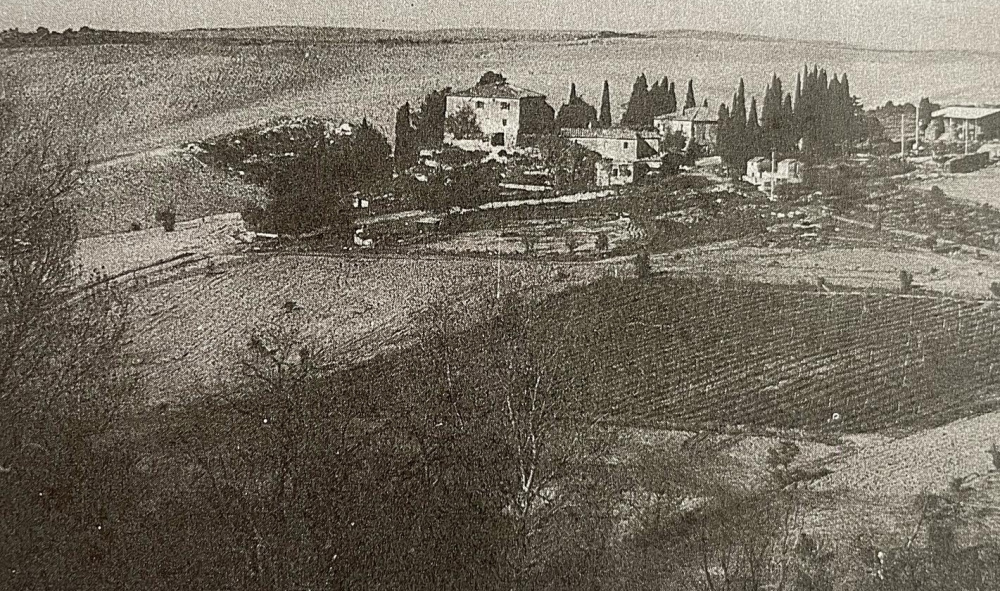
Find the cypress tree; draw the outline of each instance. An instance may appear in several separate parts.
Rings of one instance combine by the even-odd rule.
[[[770,149],[774,148],[777,125],[776,114],[777,112],[774,98],[776,83],[776,77],[774,74],[771,81],[767,86],[761,111],[761,116],[762,138],[764,145]]]
[[[568,102],[561,106],[556,117],[556,124],[558,128],[589,128],[597,125],[597,113],[596,109],[585,101],[582,97],[577,94],[575,83],[572,83]]]
[[[651,112],[654,117],[664,113],[664,111],[666,100],[666,89],[661,86],[660,81],[655,81],[649,92],[649,101]]]
[[[796,133],[794,123],[794,112],[792,96],[790,93],[785,95],[782,105],[780,120],[781,124],[780,133],[780,149],[785,152],[790,152],[794,150],[797,143]]]
[[[727,106],[724,102],[719,106],[718,113],[718,126],[716,142],[716,151],[725,166],[734,170],[733,161],[733,151],[732,146],[730,113]]]
[[[763,153],[762,142],[762,131],[759,123],[758,112],[756,97],[752,97],[746,127],[746,161]]]
[[[674,83],[670,81],[667,96],[667,113],[673,113],[677,111],[677,100]]]
[[[624,115],[622,121],[623,126],[634,129],[647,129],[652,126],[652,111],[649,98],[649,92],[647,80],[643,73],[636,80],[634,84],[632,93]]]
[[[738,89],[733,98],[733,106],[730,112],[729,122],[727,132],[727,140],[731,156],[730,168],[738,175],[742,175],[745,170],[747,160],[751,157],[747,155],[750,149],[750,144],[747,132],[747,110],[745,98],[745,83],[741,77]]]
[[[687,93],[685,103],[685,109],[696,107],[697,103],[695,97],[693,86],[693,80],[689,80],[687,89]]]
[[[733,100],[733,107],[731,111],[731,116],[735,133],[737,138],[743,137],[743,131],[745,130],[747,121],[747,108],[745,98],[745,86],[744,81],[741,77],[738,89]]]
[[[395,131],[395,147],[393,155],[397,170],[405,170],[417,162],[419,154],[419,149],[416,139],[416,129],[412,126],[410,104],[406,102],[398,108],[396,116]]]
[[[850,90],[850,84],[846,71],[841,78],[841,98],[840,96],[843,134],[842,142],[845,141],[845,149],[850,149],[853,145],[857,138],[857,129],[854,100]],[[929,101],[927,101],[927,106],[921,110],[921,118],[929,120],[931,112]]]
[[[609,85],[607,79],[604,83],[600,110],[599,123],[600,127],[605,128],[610,128],[612,123],[611,107]]]

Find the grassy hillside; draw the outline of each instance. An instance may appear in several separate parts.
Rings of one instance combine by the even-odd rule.
[[[232,177],[204,165],[186,154],[174,153],[130,160],[98,168],[85,177],[82,186],[73,199],[82,238],[130,231],[134,223],[143,229],[160,226],[155,218],[158,211],[171,208],[177,213],[177,222],[215,214],[242,211],[248,201],[258,201],[265,198],[263,189]]]

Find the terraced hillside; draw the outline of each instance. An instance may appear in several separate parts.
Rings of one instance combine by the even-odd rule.
[[[997,386],[1000,381],[1000,315],[994,303],[880,293],[830,293],[739,282],[716,282],[673,276],[632,284],[611,280],[553,298],[547,305],[540,338],[560,340],[563,389],[574,391],[581,410],[631,424],[718,428],[725,425],[858,432],[937,425],[956,418],[998,407]]]

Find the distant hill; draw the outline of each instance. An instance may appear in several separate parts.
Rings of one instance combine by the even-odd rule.
[[[32,32],[22,32],[17,29],[10,29],[0,32],[0,47],[49,47],[91,45],[114,44],[143,44],[155,42],[159,37],[157,33],[141,32],[132,32],[92,29],[88,27],[82,27],[78,30],[68,29],[62,32],[50,31],[42,26]]]
[[[195,40],[253,44],[290,42],[321,43],[405,43],[421,44],[530,41],[539,42],[573,40],[589,35],[601,34],[596,32],[542,31],[522,31],[480,28],[474,29],[439,29],[423,31],[388,29],[380,29],[283,26],[222,29],[193,29],[162,33],[161,38],[176,40]]]

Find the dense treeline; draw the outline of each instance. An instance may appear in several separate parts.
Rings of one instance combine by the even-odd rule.
[[[773,151],[784,156],[799,153],[806,158],[824,158],[849,151],[864,133],[862,112],[857,100],[850,92],[850,83],[847,75],[829,77],[825,69],[814,68],[810,71],[807,67],[797,78],[794,93],[784,91],[781,79],[775,75],[767,87],[760,112],[754,96],[747,107],[745,86],[742,78],[732,101],[732,106],[721,105],[719,109],[719,128],[718,151],[727,167],[735,173],[742,173],[749,159],[759,156],[770,156]]]
[[[0,47],[36,47],[109,44],[142,44],[157,41],[160,37],[153,33],[144,33],[94,29],[87,27],[82,27],[78,30],[68,29],[62,32],[50,30],[44,27],[40,27],[32,32],[22,32],[17,29],[10,29],[0,32]]]
[[[439,148],[443,144],[446,124],[446,99],[451,87],[432,91],[426,95],[417,111],[412,111],[409,102],[403,104],[397,110],[395,128],[395,149],[393,153],[399,170],[404,170],[416,162],[421,149]]]

